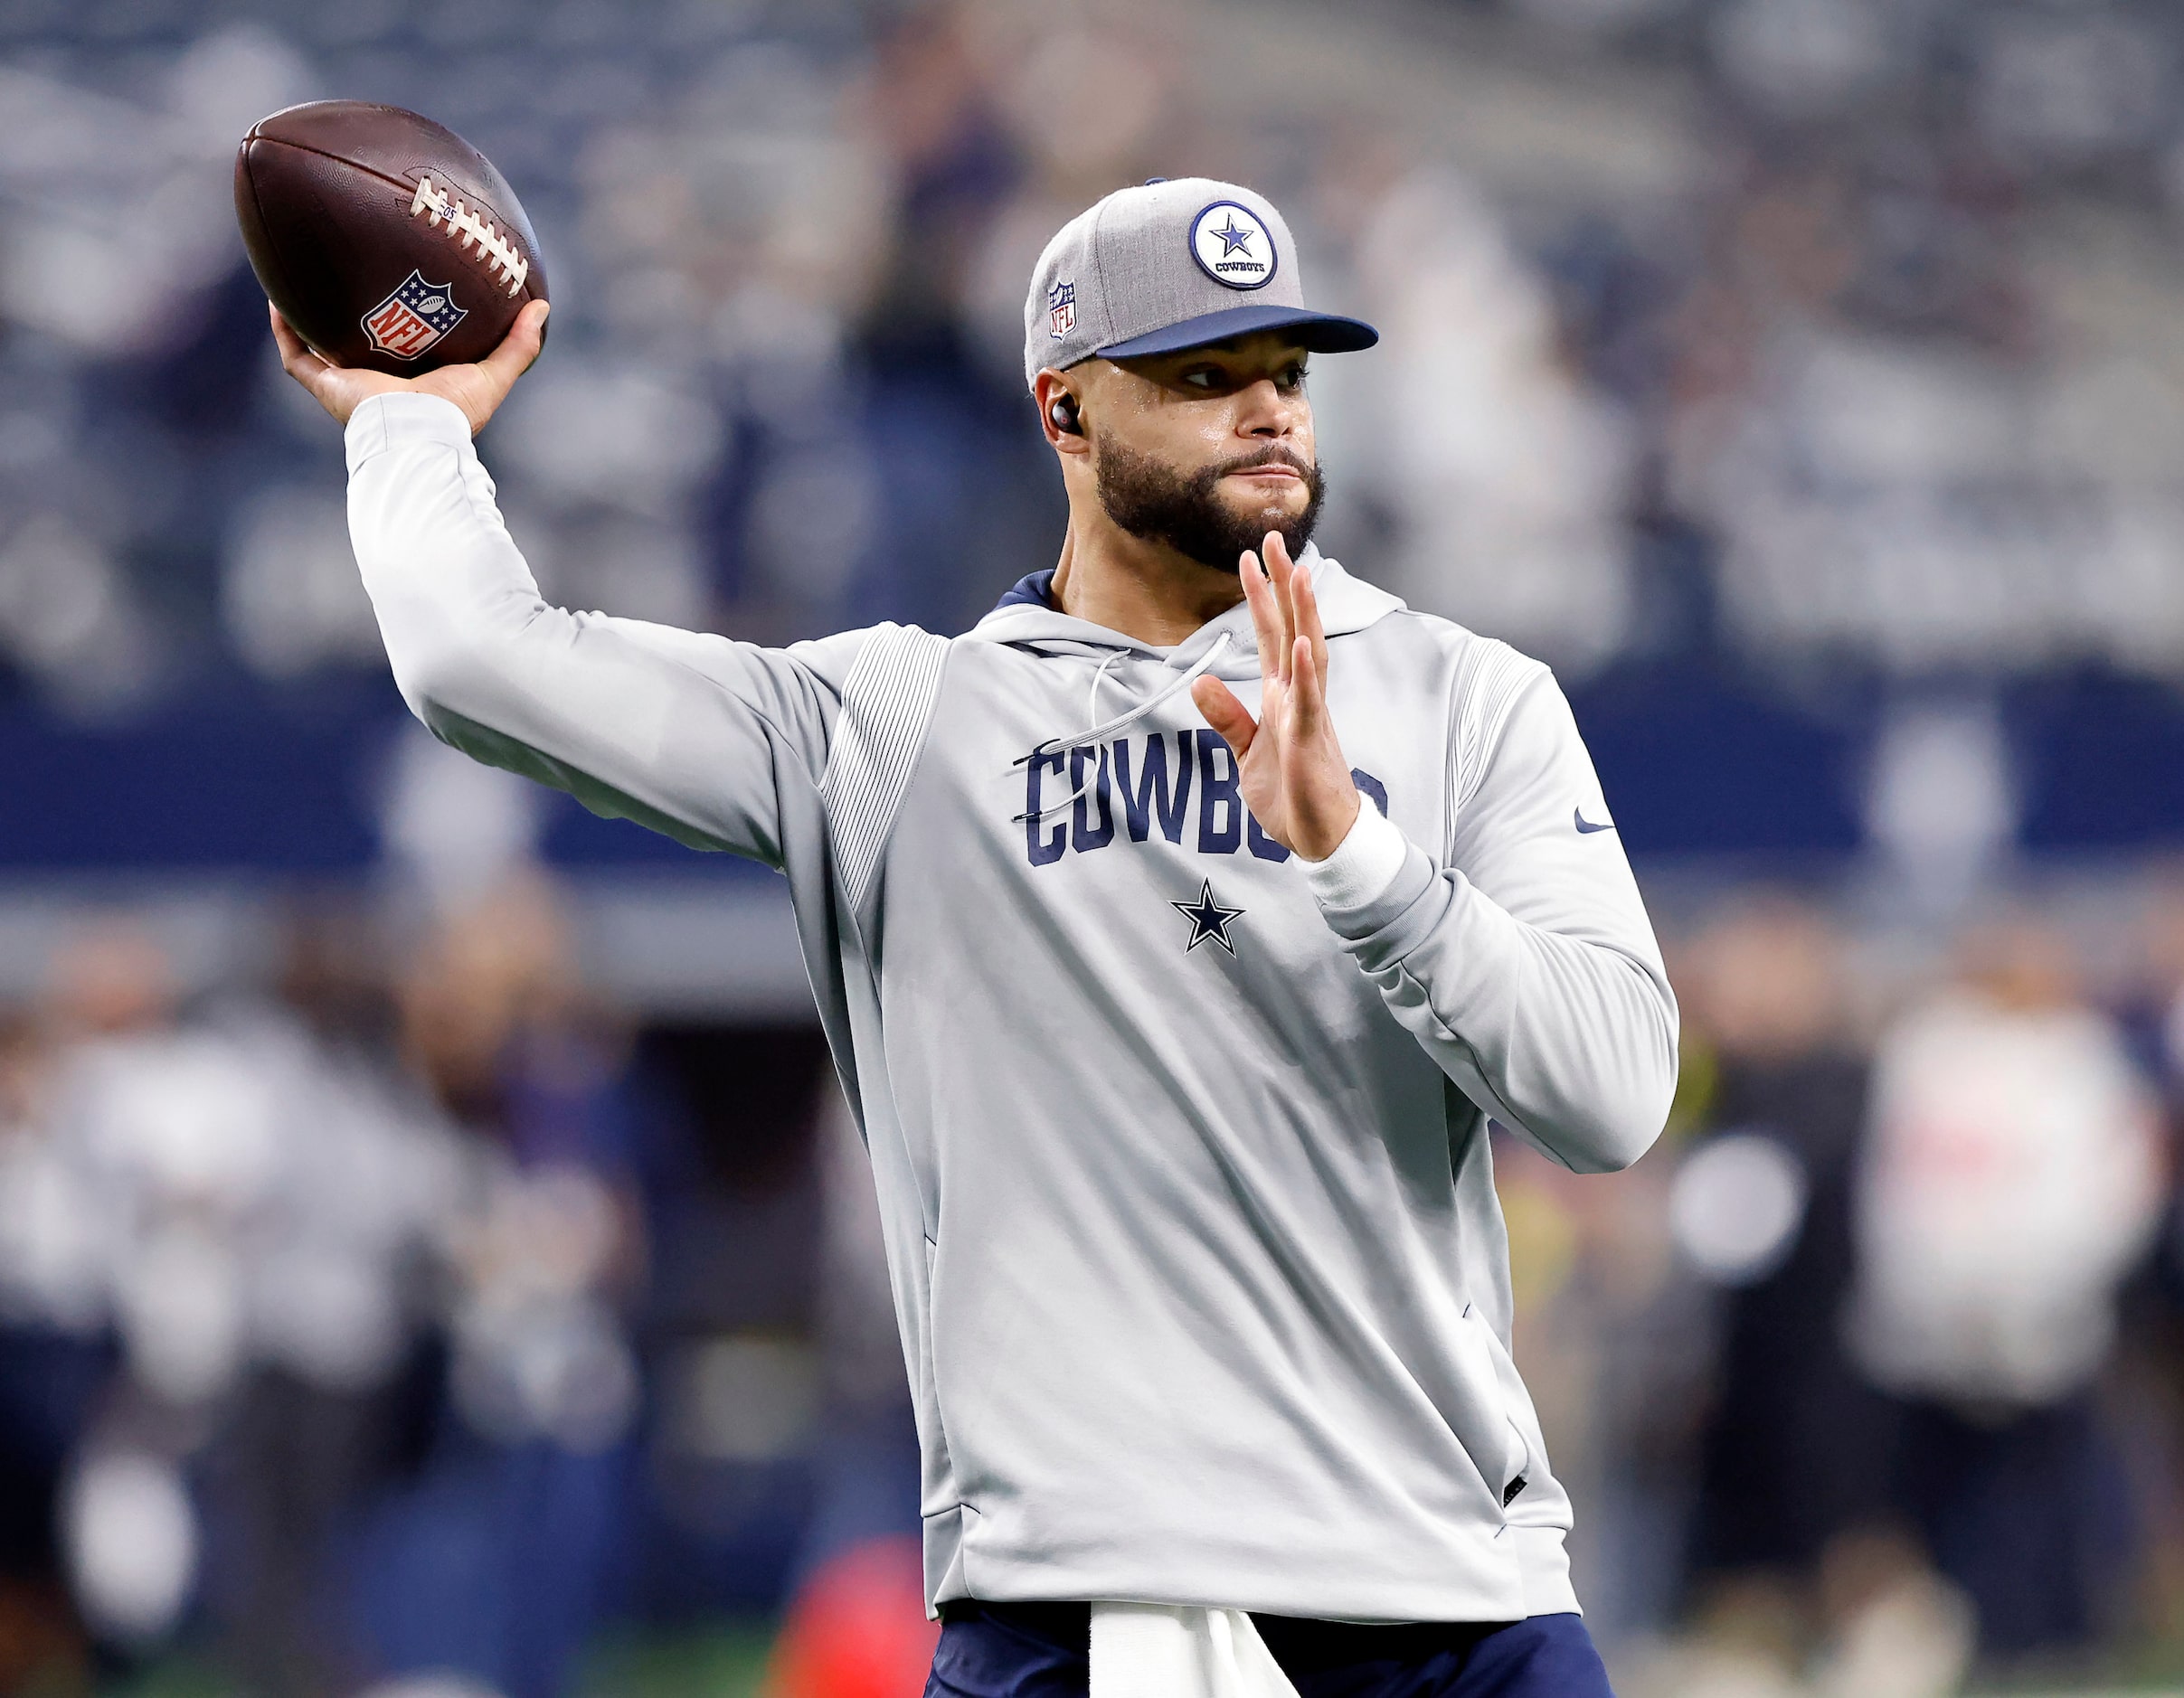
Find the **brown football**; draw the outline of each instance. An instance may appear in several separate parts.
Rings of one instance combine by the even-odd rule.
[[[239,146],[233,180],[238,217],[252,268],[269,298],[305,342],[338,364],[406,375],[480,359],[499,344],[525,302],[547,297],[546,281],[534,234],[513,192],[489,161],[453,132],[413,112],[382,105],[336,99],[289,107],[255,124]]]

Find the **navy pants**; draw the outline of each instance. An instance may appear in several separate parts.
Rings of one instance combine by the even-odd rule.
[[[1612,1698],[1606,1674],[1580,1616],[1562,1613],[1508,1623],[1364,1627],[1255,1615],[1261,1637],[1303,1698]],[[1088,1677],[1089,1608],[1083,1604],[989,1604],[958,1602],[949,1605],[925,1698],[1085,1698]]]

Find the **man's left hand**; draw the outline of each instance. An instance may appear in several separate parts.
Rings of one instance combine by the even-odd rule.
[[[1241,558],[1241,575],[1257,635],[1263,682],[1260,715],[1256,722],[1224,681],[1204,676],[1193,686],[1194,701],[1234,751],[1244,800],[1267,834],[1307,861],[1323,861],[1340,845],[1357,816],[1361,800],[1327,712],[1328,647],[1309,573],[1292,561],[1280,533],[1267,533],[1262,556],[1247,551]]]

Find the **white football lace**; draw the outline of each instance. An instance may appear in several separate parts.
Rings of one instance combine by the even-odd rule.
[[[456,239],[458,246],[468,249],[475,242],[479,252],[489,258],[488,273],[498,272],[506,278],[509,296],[519,292],[531,267],[517,247],[486,218],[436,186],[429,175],[420,178],[410,211],[411,216],[425,215],[430,227],[437,228],[445,221],[449,235]]]
[[[1043,741],[1031,753],[1014,761],[1011,768],[1022,768],[1033,760],[1102,741],[1149,714],[1214,666],[1231,644],[1233,632],[1219,633],[1205,655],[1150,697],[1109,721],[1094,723],[1076,733]],[[1014,816],[1013,824],[1040,823],[1052,815],[1071,807],[1097,780],[1104,763],[1098,763],[1065,798],[1050,806]],[[1110,666],[1125,657],[1126,651],[1117,650],[1106,656],[1093,674],[1088,694],[1087,719],[1096,717],[1098,691]]]

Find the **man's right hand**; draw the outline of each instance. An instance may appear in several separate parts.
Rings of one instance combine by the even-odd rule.
[[[466,415],[473,435],[484,426],[540,353],[549,306],[535,300],[524,307],[504,341],[481,363],[440,367],[416,378],[401,378],[365,369],[337,367],[309,348],[275,309],[269,307],[271,323],[284,369],[345,426],[358,405],[372,395],[406,391],[438,395],[455,403]]]

